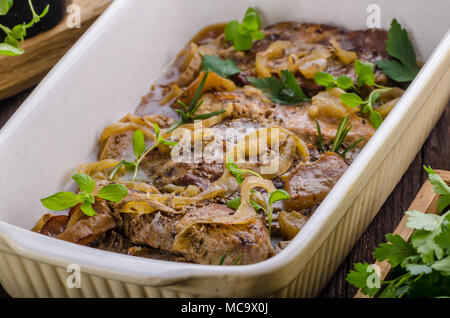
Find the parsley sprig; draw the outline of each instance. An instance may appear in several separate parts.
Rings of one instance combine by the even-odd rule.
[[[190,122],[194,120],[201,120],[209,118],[215,116],[219,115],[225,112],[225,109],[204,114],[196,115],[195,114],[204,101],[199,99],[201,94],[207,78],[210,71],[207,71],[203,77],[197,88],[193,98],[188,108],[183,101],[179,100],[176,102],[182,106],[182,109],[176,109],[175,112],[179,114],[180,120],[176,122],[168,129],[168,133],[170,133],[181,125]]]
[[[290,105],[311,101],[305,94],[302,90],[297,81],[292,71],[286,70],[281,70],[281,80],[277,78],[273,77],[264,78],[247,77],[250,83],[255,87],[261,90],[269,96],[272,102],[277,103],[284,105]]]
[[[364,101],[361,97],[354,93],[345,93],[340,96],[341,101],[346,105],[350,107],[358,107],[362,104],[362,113],[369,113],[369,119],[372,124],[376,129],[380,127],[383,121],[383,119],[380,113],[374,109],[374,106],[376,101],[382,93],[389,91],[392,88],[379,88],[371,91],[368,97]]]
[[[353,285],[361,289],[363,293],[371,296],[388,297],[431,297],[450,296],[450,211],[440,215],[428,214],[418,211],[405,212],[409,217],[406,225],[414,230],[410,242],[406,242],[400,235],[386,234],[387,243],[380,244],[373,253],[374,257],[380,261],[386,260],[392,265],[394,277],[390,280],[382,281],[380,287],[367,287],[372,275],[376,275],[369,264],[356,263],[353,270],[348,273],[346,280]],[[429,179],[435,193],[440,195],[440,211],[447,209],[450,204],[449,198],[450,188],[430,167],[424,167],[429,175]]]
[[[226,163],[226,167],[230,173],[234,175],[239,185],[242,185],[243,181],[243,175],[246,174],[251,174],[260,178],[262,178],[262,176],[256,172],[252,171],[253,170],[243,169],[239,168],[237,164],[234,163],[232,157],[228,157]]]
[[[12,29],[4,25],[0,24],[0,30],[6,33],[6,36],[3,43],[0,43],[0,54],[3,55],[13,56],[22,54],[25,51],[18,47],[23,42],[27,32],[27,29],[30,28],[42,18],[46,15],[49,10],[49,5],[46,6],[43,11],[39,14],[36,13],[31,0],[28,0],[29,5],[32,13],[32,20],[29,22],[16,25]],[[13,5],[13,0],[0,0],[0,15],[6,15],[10,9]]]
[[[315,73],[315,81],[316,83],[329,89],[336,87],[340,88],[346,91],[351,90],[354,92],[346,92],[340,95],[340,98],[343,104],[350,107],[358,107],[363,104],[362,113],[369,113],[369,120],[376,129],[382,124],[383,120],[381,114],[374,109],[374,104],[381,94],[387,91],[391,90],[391,88],[382,86],[375,83],[374,64],[370,63],[364,63],[357,59],[354,64],[355,73],[357,74],[356,87],[354,84],[352,79],[346,76],[341,76],[336,79],[333,75],[322,72]],[[365,85],[372,87],[376,87],[364,101],[360,96],[361,94],[359,89]]]
[[[438,174],[436,174],[434,170],[429,166],[424,166],[424,168],[428,174],[431,185],[432,183],[433,190],[435,193],[440,195],[440,197],[438,203],[438,208],[439,212],[441,212],[445,210],[449,205],[450,207],[450,188]]]
[[[285,200],[290,198],[289,194],[284,190],[280,189],[274,191],[269,194],[268,205],[267,213],[269,226],[268,228],[270,236],[273,216],[272,215],[272,205],[276,202],[281,200]],[[241,169],[233,162],[232,157],[228,158],[226,163],[226,167],[235,177],[239,185],[242,185],[243,181],[243,174],[251,174],[256,176],[262,178],[262,176],[255,172],[251,170]],[[227,206],[231,208],[236,210],[239,206],[241,202],[241,198],[235,198],[227,203]],[[260,209],[266,210],[262,206],[257,203],[251,200],[250,202],[253,208],[257,211]]]
[[[203,55],[202,58],[203,71],[212,71],[224,78],[228,78],[233,75],[241,72],[241,69],[230,59],[224,60],[218,57],[209,55]]]
[[[153,127],[155,132],[155,142],[150,148],[146,150],[145,138],[143,132],[140,130],[136,130],[133,135],[133,152],[136,158],[134,162],[122,160],[117,164],[111,172],[109,178],[112,180],[122,166],[129,168],[134,170],[133,176],[131,182],[134,182],[138,172],[139,166],[141,162],[150,152],[161,144],[168,146],[175,146],[178,142],[164,139],[160,134],[160,130],[159,126],[155,123],[153,123]]]
[[[78,194],[71,192],[59,192],[46,198],[40,199],[43,205],[50,210],[57,211],[65,210],[81,203],[81,211],[88,216],[93,216],[97,214],[92,205],[95,201],[96,197],[113,202],[118,202],[128,195],[128,190],[123,184],[110,184],[101,188],[97,194],[92,193],[96,184],[94,180],[89,176],[85,174],[79,174],[78,173],[72,176],[72,178],[77,184],[80,190]]]
[[[232,42],[236,51],[246,51],[251,49],[254,40],[259,40],[264,38],[264,33],[259,29],[263,26],[256,10],[252,8],[248,8],[243,19],[242,23],[240,23],[236,20],[233,20],[228,23],[225,28],[225,41]]]
[[[340,88],[344,90],[347,90],[351,88],[354,88],[354,84],[352,79],[349,77],[344,75],[336,78],[331,74],[324,72],[318,72],[314,74],[314,79],[317,84],[323,86],[328,90],[334,87],[336,87]]]
[[[417,64],[416,57],[413,46],[409,39],[407,31],[403,29],[396,19],[393,19],[388,34],[388,39],[386,42],[386,49],[389,55],[395,59],[389,60],[376,61],[376,65],[388,76],[398,82],[411,82],[420,70]]]

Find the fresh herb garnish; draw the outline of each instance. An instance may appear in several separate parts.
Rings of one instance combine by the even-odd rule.
[[[346,91],[351,90],[355,92],[347,92],[340,95],[340,98],[343,104],[350,107],[358,107],[363,104],[362,112],[365,113],[369,112],[369,120],[376,129],[382,124],[383,120],[381,114],[374,109],[374,105],[380,94],[391,89],[391,88],[381,86],[375,83],[374,66],[372,63],[364,63],[357,59],[354,64],[355,72],[357,76],[356,87],[354,85],[352,79],[346,76],[341,76],[336,79],[333,75],[323,72],[319,72],[315,74],[315,81],[316,83],[329,89],[336,87],[340,88]],[[377,89],[373,89],[367,99],[363,100],[360,96],[359,88],[365,85],[372,87],[377,87]]]
[[[361,87],[365,84],[370,87],[375,86],[374,64],[370,63],[364,63],[359,60],[356,60],[354,64],[355,74],[356,72],[357,78],[357,87]]]
[[[137,175],[138,169],[141,162],[147,155],[151,151],[161,144],[168,146],[174,146],[178,143],[176,141],[172,141],[166,140],[160,135],[160,130],[159,126],[155,123],[153,123],[153,127],[155,132],[155,141],[153,145],[146,151],[146,147],[144,133],[140,130],[136,130],[133,135],[133,152],[136,158],[134,162],[123,160],[118,163],[111,172],[109,178],[112,180],[116,174],[123,165],[128,168],[134,169],[132,180],[133,183]]]
[[[242,254],[241,253],[233,263],[233,265],[237,265],[242,257],[244,255]]]
[[[367,98],[364,100],[355,93],[344,93],[339,96],[343,104],[352,107],[358,107],[363,104],[362,110],[363,114],[369,112],[369,119],[372,124],[376,129],[380,127],[383,121],[383,119],[380,113],[374,109],[374,105],[377,99],[379,98],[380,94],[388,91],[393,88],[380,88],[378,89],[374,89]]]
[[[338,151],[342,146],[348,134],[352,127],[346,116],[344,116],[341,121],[337,129],[335,137],[332,146],[331,151],[336,153],[340,155],[341,157],[345,159],[345,155],[351,150],[358,144],[366,138],[361,138],[356,141],[346,148],[341,152]],[[321,133],[319,136],[319,151],[324,152],[323,145],[321,147]],[[319,132],[320,132],[320,125],[316,119],[316,125]]]
[[[368,288],[368,282],[373,280],[368,276],[376,275],[367,263],[358,263],[354,265],[355,270],[350,271],[346,279],[351,284],[361,289],[363,293],[371,296],[388,297],[431,297],[450,296],[450,210],[442,215],[426,214],[419,211],[409,211],[405,213],[409,216],[406,225],[414,230],[410,242],[406,242],[400,235],[386,234],[387,243],[380,244],[372,254],[379,261],[387,260],[394,270],[394,279],[381,281],[380,287]],[[430,182],[433,186],[433,191],[441,196],[440,199],[450,194],[450,190],[447,184],[429,167],[424,167],[429,175]],[[440,207],[446,209],[445,199]],[[385,289],[380,293],[381,286]]]
[[[255,87],[261,90],[269,96],[272,102],[287,105],[291,105],[300,103],[310,101],[304,93],[300,87],[292,71],[282,70],[281,73],[281,81],[277,78],[272,77],[264,78],[247,77],[250,83]]]
[[[264,38],[264,33],[259,30],[262,26],[259,16],[256,10],[252,8],[248,8],[245,14],[245,16],[241,24],[237,20],[233,20],[228,23],[225,28],[225,40],[229,42],[233,42],[235,51],[243,51],[250,50],[253,44],[253,40],[259,40]]]
[[[439,212],[441,212],[445,210],[449,205],[450,207],[450,188],[442,178],[437,174],[435,172],[430,166],[424,166],[424,168],[428,174],[430,183],[431,183],[433,190],[435,193],[440,195],[440,197],[438,203],[438,208]]]
[[[225,259],[227,255],[225,252],[221,257],[219,261],[219,264],[217,265],[223,265]],[[241,259],[243,255],[244,254],[240,254],[233,263],[233,265],[237,265]]]
[[[270,193],[268,201],[268,212],[267,210],[268,218],[268,222],[269,228],[268,226],[269,236],[271,233],[271,228],[273,216],[272,215],[272,207],[275,202],[282,200],[290,199],[290,196],[285,190],[279,189]]]
[[[27,29],[31,27],[47,14],[49,8],[49,4],[45,7],[41,14],[36,13],[31,0],[28,0],[29,5],[32,13],[32,19],[29,23],[25,23],[19,24],[15,26],[11,29],[8,27],[0,24],[0,29],[7,33],[3,43],[0,43],[0,54],[3,55],[13,56],[21,54],[25,52],[19,48],[19,44],[23,43],[24,38],[26,35]],[[13,0],[0,0],[0,15],[6,15],[11,7],[13,6]]]
[[[262,176],[255,172],[250,170],[245,169],[241,169],[234,163],[232,158],[230,157],[229,156],[226,163],[226,167],[229,171],[231,173],[234,175],[239,185],[242,185],[243,181],[243,175],[246,174],[252,174],[260,178],[262,178]]]
[[[394,58],[393,60],[387,60],[377,61],[376,64],[384,73],[392,79],[398,82],[411,82],[420,70],[417,64],[415,51],[408,37],[407,30],[403,29],[396,19],[393,19],[388,34],[388,39],[386,42],[386,50],[390,56]]]
[[[232,208],[230,209],[236,210],[238,209],[241,203],[241,199],[242,198],[238,197],[231,200],[226,203],[227,207]],[[252,200],[251,199],[250,203],[255,210],[255,211],[264,210],[264,208],[256,202]]]
[[[200,119],[201,120],[209,118],[215,116],[219,115],[225,112],[225,109],[204,114],[195,115],[196,112],[202,104],[204,100],[199,100],[201,94],[207,78],[210,71],[207,71],[203,77],[197,88],[193,98],[188,108],[183,101],[179,100],[177,102],[182,106],[182,110],[178,109],[174,110],[180,115],[180,120],[176,122],[169,128],[167,132],[170,133],[181,125],[191,121]]]
[[[221,257],[219,261],[218,265],[223,265],[225,259],[227,255],[225,252]]]
[[[102,187],[96,195],[92,193],[95,187],[95,181],[89,176],[85,174],[76,174],[71,177],[77,184],[80,190],[78,194],[71,192],[59,192],[46,198],[41,199],[42,204],[47,208],[53,211],[59,211],[68,209],[80,203],[82,212],[89,216],[93,216],[97,214],[92,205],[95,201],[95,196],[111,202],[118,202],[128,195],[128,190],[123,184],[112,184]]]
[[[203,71],[212,71],[224,78],[228,78],[233,75],[241,72],[241,70],[231,59],[223,60],[219,57],[208,55],[203,55],[202,58]]]
[[[320,125],[317,119],[314,119],[315,121],[316,126],[318,134],[318,140],[319,152],[324,153],[325,151],[323,144],[323,137],[321,131]]]
[[[314,74],[314,79],[317,84],[326,87],[327,90],[332,89],[330,88],[336,87],[340,88],[344,90],[347,90],[355,86],[354,85],[353,80],[349,77],[344,75],[337,78],[330,74],[325,72],[318,72]]]

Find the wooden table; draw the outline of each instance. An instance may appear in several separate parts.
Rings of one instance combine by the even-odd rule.
[[[422,165],[431,165],[434,169],[450,170],[450,152],[449,148],[450,138],[450,103],[429,137],[401,180],[387,200],[369,227],[359,240],[355,246],[320,295],[320,297],[353,297],[357,289],[352,287],[344,280],[347,273],[352,267],[355,262],[373,262],[372,252],[378,244],[385,241],[384,235],[394,230],[426,178]],[[0,102],[0,128],[4,125],[31,92],[33,87],[15,96]],[[6,293],[0,286],[0,297],[7,297]]]

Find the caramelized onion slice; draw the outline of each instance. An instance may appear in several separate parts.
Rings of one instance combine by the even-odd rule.
[[[285,129],[280,127],[268,127],[259,129],[245,136],[226,154],[226,158],[233,158],[233,161],[240,167],[253,170],[266,178],[271,179],[283,174],[291,167],[296,154],[301,156],[302,161],[306,162],[310,160],[309,151],[305,142],[296,135]],[[253,160],[254,163],[249,162],[247,159]],[[270,156],[265,155],[270,154]]]
[[[335,54],[342,63],[349,64],[353,62],[357,59],[357,55],[356,52],[352,51],[348,51],[342,48],[338,42],[334,39],[330,39],[330,43],[333,47],[335,50]]]
[[[237,88],[233,81],[222,77],[215,73],[210,71],[203,87],[201,94],[211,90],[220,92],[229,91],[233,91],[237,89]],[[201,72],[197,77],[184,91],[180,99],[187,105],[191,102],[195,94],[197,89],[205,74],[205,72]]]
[[[257,75],[262,78],[271,77],[272,73],[278,73],[278,70],[273,68],[269,65],[271,60],[275,58],[283,56],[285,50],[291,47],[291,43],[287,41],[276,41],[269,46],[266,50],[262,52],[257,52],[255,60],[255,70]]]
[[[338,120],[342,119],[345,116],[349,116],[359,111],[359,107],[350,107],[343,104],[339,96],[346,92],[341,89],[336,87],[329,90],[320,92],[312,98],[312,104],[308,112],[309,115],[312,119],[320,117],[332,118]]]
[[[105,159],[100,161],[87,163],[79,165],[77,171],[79,173],[86,174],[93,178],[95,180],[106,180],[108,177],[110,170],[112,170],[119,162],[119,161],[111,159]]]
[[[99,141],[102,146],[108,138],[114,134],[124,132],[130,130],[141,130],[144,134],[144,136],[150,139],[154,140],[155,138],[152,123],[145,118],[137,116],[130,114],[128,114],[118,122],[111,125],[105,128],[101,136]]]

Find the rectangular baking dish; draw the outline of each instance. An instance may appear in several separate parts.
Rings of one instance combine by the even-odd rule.
[[[151,83],[197,31],[209,24],[241,18],[248,6],[258,7],[265,25],[287,20],[332,24],[349,29],[366,29],[367,10],[372,1],[338,1],[332,0],[300,1],[240,0],[226,1],[198,0],[194,2],[185,0],[116,0],[45,78],[0,132],[0,161],[2,165],[0,190],[0,282],[12,297],[159,297],[212,296],[223,297],[242,296],[310,297],[318,294],[375,215],[418,151],[444,109],[450,94],[450,35],[448,31],[450,4],[446,1],[378,1],[382,27],[387,29],[393,16],[408,29],[419,58],[428,61],[390,115],[292,243],[278,255],[261,263],[242,266],[211,266],[168,262],[128,256],[94,249],[54,239],[34,233],[29,230],[45,211],[38,200],[48,194],[66,188],[77,165],[89,160],[95,154],[97,138],[105,126],[119,119],[128,112],[133,112],[140,99],[149,89]],[[81,270],[81,288],[68,288],[66,282],[70,274],[65,270],[69,264],[78,264]]]

